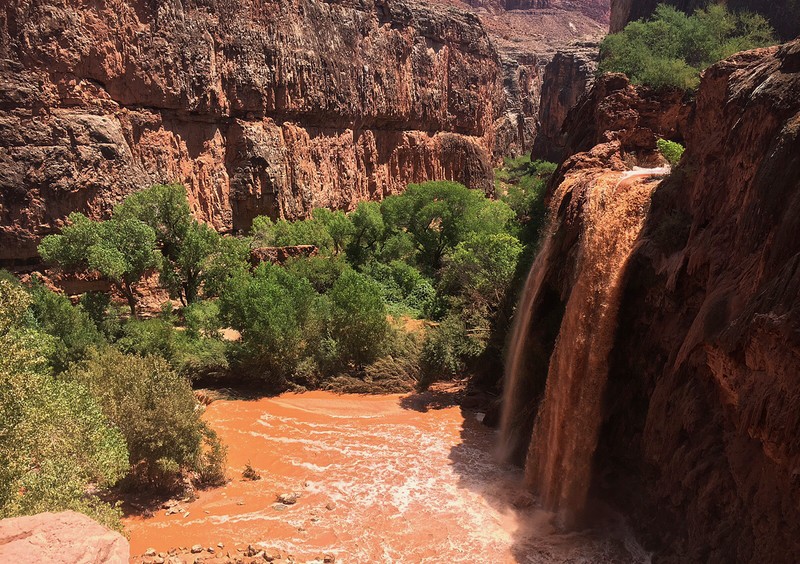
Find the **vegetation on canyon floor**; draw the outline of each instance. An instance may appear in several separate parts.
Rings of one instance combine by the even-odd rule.
[[[724,6],[715,4],[689,15],[663,3],[649,20],[631,22],[619,33],[608,35],[601,44],[601,60],[598,69],[599,73],[620,72],[626,74],[634,84],[648,85],[657,88],[670,87],[693,91],[699,85],[700,73],[714,63],[737,52],[770,45],[776,43],[774,31],[764,17],[758,14],[744,12],[738,13],[728,11]]]
[[[120,510],[106,502],[112,486],[173,490],[190,480],[196,485],[224,483],[225,447],[199,417],[190,382],[211,376],[222,383],[235,376],[268,393],[299,387],[361,391],[401,391],[473,369],[485,355],[500,355],[520,271],[526,270],[544,218],[544,185],[556,166],[523,158],[508,161],[497,173],[498,200],[454,182],[430,182],[409,186],[404,193],[379,202],[362,202],[350,213],[317,208],[309,219],[293,222],[257,217],[248,237],[223,236],[192,218],[183,187],[158,185],[130,196],[103,222],[74,213],[60,234],[46,237],[39,248],[43,259],[64,269],[89,272],[107,281],[114,292],[87,292],[75,303],[35,278],[26,285],[0,270],[0,341],[5,354],[0,363],[0,515],[4,517],[50,510],[75,509],[113,526],[119,526]],[[172,297],[157,315],[146,319],[138,300],[144,279],[157,269],[159,285]],[[292,257],[281,264],[251,264],[251,248],[313,245],[316,253]],[[241,339],[223,339],[223,328],[237,329]],[[420,331],[407,330],[411,319],[419,319]]]

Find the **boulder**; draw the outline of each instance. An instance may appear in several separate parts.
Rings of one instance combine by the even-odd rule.
[[[0,520],[0,562],[47,562],[53,564],[101,564],[125,564],[129,561],[130,553],[129,543],[122,535],[99,524],[87,516],[71,511],[56,513],[46,513]]]

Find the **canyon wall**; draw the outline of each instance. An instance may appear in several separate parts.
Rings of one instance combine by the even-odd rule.
[[[800,97],[800,40],[786,45],[738,54],[706,70],[695,101],[631,86],[621,74],[603,77],[567,118],[565,146],[576,153],[567,159],[554,178],[551,204],[554,221],[548,234],[546,272],[540,273],[541,289],[533,302],[525,367],[529,376],[518,392],[529,409],[518,419],[529,437],[539,402],[559,383],[547,379],[556,361],[551,356],[565,338],[566,317],[586,260],[586,234],[605,228],[585,209],[595,193],[632,166],[654,166],[663,162],[654,148],[658,136],[684,140],[688,148],[679,166],[654,189],[652,200],[622,215],[620,222],[645,214],[643,228],[615,280],[621,284],[618,301],[602,299],[604,283],[596,285],[595,301],[586,306],[586,319],[600,311],[617,318],[609,353],[600,356],[603,387],[597,388],[597,362],[585,363],[587,385],[565,395],[570,402],[600,393],[602,404],[591,475],[590,492],[623,510],[647,548],[655,551],[654,562],[800,562],[800,440]],[[558,475],[561,482],[581,480],[588,468],[582,467]],[[526,467],[537,469],[541,445],[531,444]],[[564,410],[551,428],[566,429],[576,413]],[[574,469],[575,461],[565,454],[560,466]],[[573,347],[581,351],[586,339],[576,336]],[[631,190],[620,182],[614,190]]]
[[[357,201],[397,192],[409,182],[438,178],[457,179],[472,187],[490,190],[495,122],[504,110],[503,79],[498,57],[477,17],[472,13],[410,1],[296,0],[231,2],[227,0],[103,0],[99,2],[13,0],[0,10],[0,211],[0,261],[29,260],[41,235],[57,230],[69,211],[80,210],[99,218],[128,193],[156,182],[184,182],[195,214],[222,231],[246,229],[254,216],[263,214],[290,219],[305,216],[313,207],[351,208]]]
[[[668,4],[688,13],[706,6],[713,1],[726,4],[731,10],[757,12],[763,14],[770,22],[780,37],[785,40],[795,39],[800,33],[800,5],[794,0],[611,0],[610,29],[612,33],[620,31],[628,22],[649,17],[660,3]]]

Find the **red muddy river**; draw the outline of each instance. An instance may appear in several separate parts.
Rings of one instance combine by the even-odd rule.
[[[206,547],[224,543],[222,553],[252,544],[291,554],[300,562],[331,554],[340,562],[638,562],[649,560],[616,520],[611,518],[605,532],[557,533],[547,513],[536,509],[533,500],[521,487],[522,470],[498,464],[493,454],[496,433],[477,422],[478,415],[455,406],[430,406],[431,395],[341,396],[323,391],[252,400],[217,401],[208,406],[204,416],[228,446],[229,483],[223,487],[199,492],[196,501],[181,504],[182,511],[169,515],[161,508],[150,518],[132,516],[125,519],[133,555],[140,555],[151,547],[159,551],[201,544]],[[243,481],[240,475],[248,462],[263,476],[259,481]],[[301,494],[295,505],[276,505],[276,495],[294,492]]]

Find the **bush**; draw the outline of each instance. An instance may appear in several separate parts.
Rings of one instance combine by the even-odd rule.
[[[32,303],[31,310],[39,328],[54,338],[52,347],[50,351],[50,363],[56,373],[66,370],[71,362],[79,361],[85,358],[90,348],[102,346],[106,341],[91,318],[83,309],[74,307],[67,296],[53,292],[42,285],[34,285],[31,290]]]
[[[343,255],[337,256],[329,256],[297,257],[291,258],[286,262],[285,266],[288,271],[299,277],[307,279],[318,293],[325,293],[332,287],[343,271],[349,267]]]
[[[665,159],[669,162],[672,167],[678,164],[685,150],[684,146],[676,142],[669,141],[664,139],[658,139],[657,146],[659,151]]]
[[[739,51],[770,45],[775,42],[773,30],[762,16],[748,13],[731,13],[723,6],[714,4],[689,16],[671,7],[661,4],[649,21],[630,22],[622,32],[606,36],[601,45],[601,61],[599,67],[600,73],[617,72],[625,73],[634,84],[645,84],[657,88],[673,87],[685,90],[693,90],[698,86],[700,72],[712,64]]]
[[[112,348],[107,348],[68,372],[69,379],[86,387],[95,399],[108,419],[120,430],[128,446],[131,477],[134,483],[145,484],[161,489],[168,489],[176,486],[183,470],[210,472],[203,455],[203,446],[209,435],[195,408],[196,403],[189,382],[175,373],[163,359],[153,356],[128,355]]]
[[[86,389],[74,383],[55,380],[49,375],[47,359],[53,338],[25,325],[31,297],[19,286],[0,279],[0,379],[0,518],[69,509],[84,513],[106,525],[119,529],[121,512],[87,492],[90,486],[99,489],[111,486],[124,475],[127,465],[127,453],[122,435],[110,425]]]
[[[155,318],[146,320],[129,319],[122,327],[122,334],[115,344],[122,352],[144,356],[150,355],[158,356],[171,363],[175,361],[177,352],[175,329],[172,324],[162,319]]]

